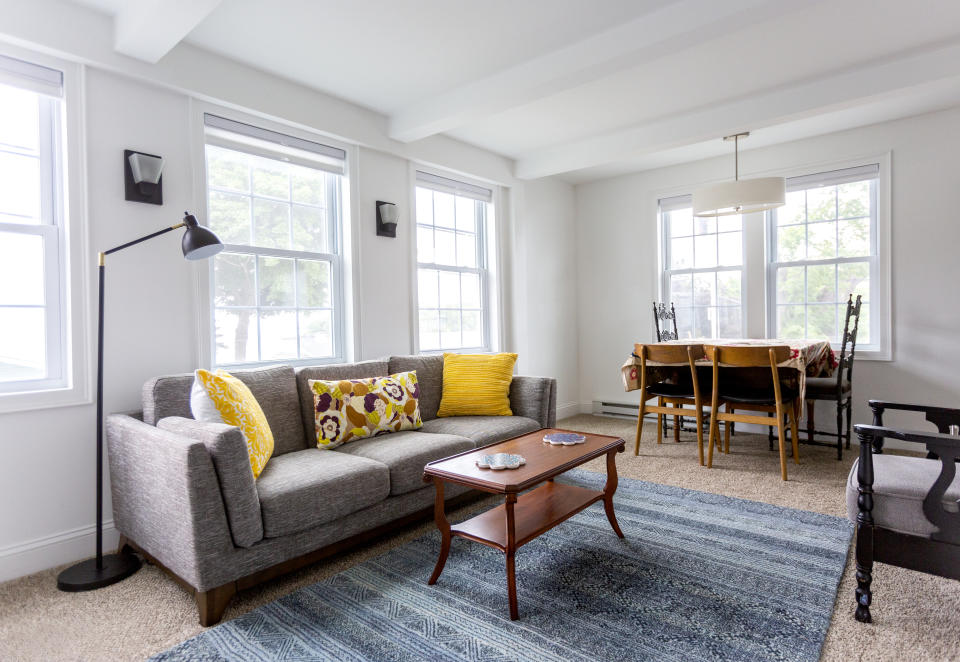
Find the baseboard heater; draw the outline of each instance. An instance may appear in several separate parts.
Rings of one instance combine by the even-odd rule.
[[[637,418],[638,404],[609,401],[593,401],[592,413],[602,415],[608,415],[632,418]]]

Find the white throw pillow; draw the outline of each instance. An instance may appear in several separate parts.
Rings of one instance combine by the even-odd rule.
[[[224,423],[223,418],[207,391],[195,374],[190,395],[190,406],[194,419],[199,421],[219,423]]]

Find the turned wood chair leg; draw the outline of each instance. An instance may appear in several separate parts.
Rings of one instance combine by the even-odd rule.
[[[836,420],[837,424],[837,457],[838,461],[842,461],[843,439],[843,432],[844,428],[843,423],[843,407],[842,400],[838,399],[836,404],[837,408]]]
[[[798,447],[799,443],[798,428],[798,422],[800,403],[800,399],[798,398],[792,402],[789,410],[788,410],[790,418],[792,441],[792,451],[795,464],[799,464],[799,452]]]
[[[663,424],[665,416],[659,412],[657,415],[657,444],[662,444],[662,438]],[[662,397],[658,397],[657,402],[657,407],[664,407],[664,402]]]
[[[851,426],[852,404],[852,398],[847,400],[846,409],[846,435],[845,448],[850,451],[851,443]]]
[[[200,624],[204,627],[209,627],[218,623],[221,619],[230,601],[237,592],[236,583],[232,582],[206,591],[198,591],[195,595],[195,600],[198,608]]]
[[[681,418],[678,416],[673,416],[674,426],[674,441],[679,443],[680,439],[680,422]],[[677,409],[681,408],[681,404],[678,402],[674,402],[673,407]]]
[[[724,454],[729,454],[731,429],[732,421],[726,421],[724,425]],[[728,403],[726,406],[727,413],[731,414],[735,413],[735,409],[732,404]]]
[[[807,408],[807,417],[806,424],[807,438],[808,442],[814,442],[815,426],[815,400],[806,400]]]

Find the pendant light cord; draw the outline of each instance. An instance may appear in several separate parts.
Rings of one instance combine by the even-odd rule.
[[[739,171],[738,162],[738,147],[739,135],[734,135],[735,149],[735,181],[739,181],[739,177],[738,173]]]

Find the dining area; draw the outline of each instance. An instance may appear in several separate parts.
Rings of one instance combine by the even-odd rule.
[[[679,442],[682,430],[695,433],[699,466],[712,469],[715,455],[730,455],[731,437],[736,435],[736,423],[766,427],[771,451],[778,450],[781,479],[788,480],[788,460],[800,464],[800,443],[836,448],[838,461],[850,446],[853,365],[862,299],[851,294],[847,301],[839,353],[827,338],[678,338],[674,305],[654,302],[653,309],[657,342],[635,344],[630,356],[620,369],[625,392],[640,391],[634,455],[639,455],[646,415],[656,416],[656,444],[662,444],[665,431],[672,427],[674,442]],[[832,401],[836,407],[836,429],[816,429],[815,408],[818,401]],[[804,416],[806,424],[801,434],[800,419]]]

